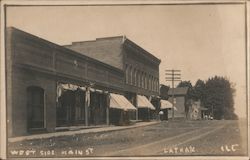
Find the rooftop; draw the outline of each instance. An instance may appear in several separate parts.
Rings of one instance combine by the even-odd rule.
[[[168,95],[172,95],[172,91],[174,91],[174,95],[186,95],[188,90],[188,87],[179,87],[177,88],[173,88],[175,89],[170,88],[168,91]]]

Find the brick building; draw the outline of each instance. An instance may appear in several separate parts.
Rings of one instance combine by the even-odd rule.
[[[82,126],[110,124],[118,124],[132,116],[138,115],[138,111],[142,118],[146,108],[147,112],[154,108],[148,99],[156,100],[158,95],[159,73],[159,60],[129,40],[122,37],[118,37],[103,39],[104,42],[101,48],[95,47],[89,48],[85,46],[88,50],[82,54],[82,51],[75,51],[40,38],[28,33],[12,27],[9,27],[6,33],[6,46],[7,98],[7,118],[8,136],[13,137],[35,133],[48,132],[54,132],[63,128],[71,126]],[[111,49],[112,53],[107,50],[112,45],[121,43],[119,47]],[[98,58],[91,53],[95,49],[96,53],[100,52],[103,55]]]
[[[133,119],[141,119],[145,120],[152,119],[156,111],[159,107],[159,65],[161,61],[157,58],[139,46],[135,43],[124,36],[119,36],[115,37],[97,38],[96,40],[90,41],[74,42],[70,45],[66,45],[65,47],[93,58],[115,67],[122,70],[125,74],[124,81],[124,89],[126,97],[139,109],[134,116],[130,115]]]

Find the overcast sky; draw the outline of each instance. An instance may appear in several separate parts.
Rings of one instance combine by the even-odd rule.
[[[69,44],[74,41],[79,41],[92,40],[99,37],[106,37],[124,35],[152,54],[161,59],[160,70],[160,83],[167,84],[164,80],[164,69],[180,69],[182,74],[182,80],[190,80],[194,85],[197,79],[205,80],[209,77],[216,75],[225,76],[232,82],[236,84],[236,94],[235,103],[236,113],[240,116],[246,116],[246,75],[246,64],[245,60],[246,56],[245,41],[245,14],[244,5],[230,5],[157,5],[131,6],[83,6],[25,7],[8,7],[7,12],[7,26],[13,26],[58,44],[62,45]]]

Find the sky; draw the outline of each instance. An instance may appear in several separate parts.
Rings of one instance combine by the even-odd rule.
[[[160,69],[160,84],[170,85],[169,82],[165,82],[165,69],[181,69],[181,80],[190,80],[194,86],[197,79],[207,80],[208,78],[217,75],[226,77],[234,84],[236,89],[235,104],[236,113],[241,117],[246,117],[246,76],[245,11],[244,5],[236,4],[238,5],[222,4],[208,5],[135,5],[113,6],[37,6],[7,7],[7,26],[13,26],[30,33],[60,45],[65,45],[77,41],[93,40],[102,37],[108,37],[124,35],[131,40],[161,60]]]

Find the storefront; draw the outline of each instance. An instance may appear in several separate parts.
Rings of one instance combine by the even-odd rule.
[[[137,116],[139,120],[148,121],[151,119],[152,119],[152,112],[150,111],[155,110],[155,108],[151,102],[147,99],[147,97],[141,95],[137,95],[137,107],[138,109],[137,114],[138,114]]]

